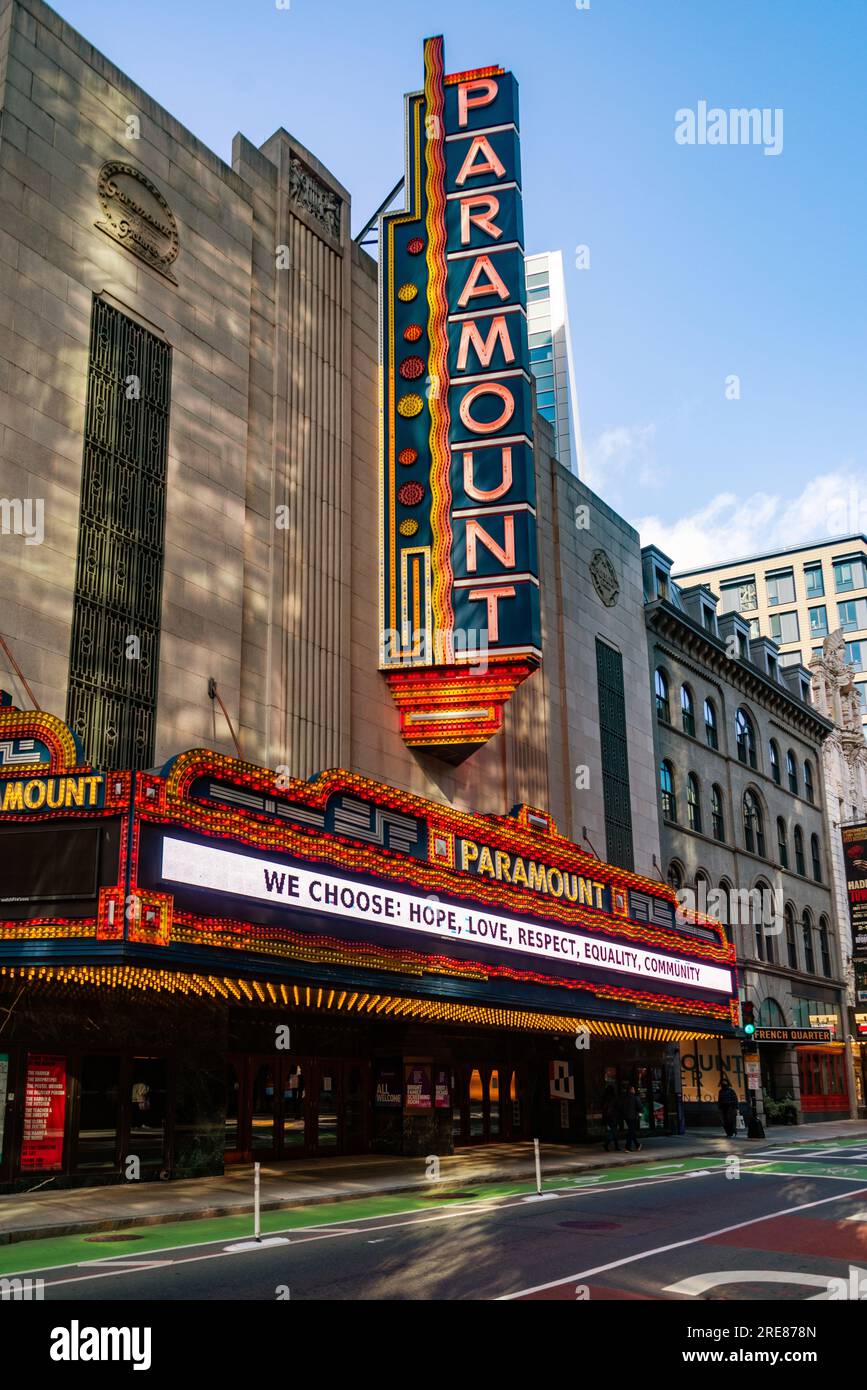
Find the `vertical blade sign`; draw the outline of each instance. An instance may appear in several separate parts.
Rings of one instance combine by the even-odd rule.
[[[381,523],[380,662],[400,713],[402,735],[407,744],[457,762],[500,730],[506,701],[541,661],[531,380],[529,368],[520,173],[517,85],[513,76],[496,67],[444,76],[442,37],[424,41],[424,90],[406,97],[406,210],[383,216],[380,229],[381,437]]]

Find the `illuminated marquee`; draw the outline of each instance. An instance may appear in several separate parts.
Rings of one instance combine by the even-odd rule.
[[[19,765],[0,770],[0,794],[11,798],[4,814],[0,799],[0,835],[34,835],[30,861],[40,868],[40,893],[10,896],[0,919],[0,974],[34,956],[43,970],[57,949],[60,975],[75,958],[85,977],[95,979],[103,952],[136,966],[140,950],[164,952],[161,971],[169,981],[195,958],[203,979],[233,956],[242,972],[268,969],[273,980],[326,975],[341,999],[360,987],[377,989],[377,979],[412,980],[414,992],[436,1001],[443,988],[464,993],[480,1007],[523,1007],[523,988],[548,993],[552,1007],[578,1014],[593,1003],[681,1026],[691,1018],[728,1030],[737,1020],[735,952],[719,924],[696,913],[695,925],[684,925],[675,913],[675,894],[665,885],[597,860],[562,835],[547,811],[522,804],[505,815],[476,815],[338,768],[311,779],[292,779],[207,749],[190,750],[172,759],[160,772],[94,773],[66,728],[51,716],[1,708],[0,735],[30,757],[41,742],[41,777]],[[59,868],[37,854],[40,838],[97,818],[101,818],[99,876],[79,905],[51,911],[50,888],[60,887]]]
[[[441,37],[424,42],[425,90],[406,97],[406,209],[383,217],[380,232],[380,301],[382,354],[381,571],[381,665],[399,709],[404,741],[457,759],[498,732],[505,703],[541,660],[531,389],[526,311],[517,88],[514,77],[497,67],[445,77]]]

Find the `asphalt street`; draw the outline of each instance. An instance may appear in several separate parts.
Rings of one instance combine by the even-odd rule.
[[[540,1198],[525,1188],[493,1189],[483,1186],[458,1194],[432,1188],[427,1198],[389,1198],[269,1214],[261,1245],[230,1221],[210,1221],[206,1238],[185,1223],[108,1237],[76,1237],[52,1244],[52,1260],[37,1266],[42,1241],[7,1248],[2,1270],[44,1280],[45,1301],[324,1300],[668,1299],[711,1300],[867,1298],[867,1141],[861,1139],[774,1150],[773,1144],[733,1146],[733,1158],[691,1159],[676,1164],[654,1163],[551,1182]]]

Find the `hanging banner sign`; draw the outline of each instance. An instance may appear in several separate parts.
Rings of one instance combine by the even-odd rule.
[[[841,832],[852,938],[854,959],[867,960],[867,824],[843,826]]]
[[[400,712],[404,740],[454,759],[489,739],[501,726],[503,705],[541,659],[541,641],[533,446],[533,404],[527,327],[517,82],[498,66],[446,76],[442,37],[424,43],[424,89],[406,98],[406,209],[381,219],[379,266],[382,358],[381,563],[381,664]]]

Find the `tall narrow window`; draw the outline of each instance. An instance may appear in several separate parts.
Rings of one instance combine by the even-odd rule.
[[[786,905],[784,913],[786,941],[788,964],[791,969],[798,969],[798,960],[795,925],[794,912],[790,905]]]
[[[748,851],[761,857],[765,856],[765,845],[762,812],[757,797],[752,791],[748,790],[744,795],[743,804],[744,839],[745,847]]]
[[[788,785],[790,792],[797,795],[799,790],[798,783],[798,777],[797,760],[794,752],[790,749],[787,753],[786,760]]]
[[[755,769],[757,765],[755,731],[750,715],[743,709],[739,709],[736,716],[736,743],[739,760]]]
[[[808,909],[804,909],[802,917],[802,932],[804,949],[805,969],[810,973],[815,973],[815,961],[813,939],[813,924],[812,917]]]
[[[804,777],[804,792],[806,800],[813,805],[815,794],[814,789],[812,765],[809,760],[805,760],[803,769]]]
[[[789,858],[788,853],[787,830],[785,821],[782,817],[777,817],[778,851],[779,863],[784,868],[788,868]]]
[[[596,643],[598,692],[604,812],[608,861],[630,871],[634,868],[633,844],[623,668],[621,653],[598,639]]]
[[[147,767],[153,762],[161,602],[171,361],[171,349],[156,336],[100,298],[93,299],[76,578],[74,597],[66,719],[83,741],[88,759],[100,768]]]
[[[774,782],[779,785],[781,781],[780,760],[779,749],[775,740],[771,739],[769,743],[770,768],[772,777]]]
[[[806,872],[805,861],[803,835],[802,828],[798,825],[794,830],[795,867],[798,874],[804,876]]]
[[[709,748],[718,749],[718,726],[715,706],[711,698],[704,701],[704,714],[706,741]]]
[[[671,722],[670,714],[669,685],[667,674],[662,668],[657,668],[655,675],[655,694],[657,717],[666,724]]]
[[[827,918],[823,915],[820,919],[819,931],[820,949],[822,968],[822,973],[829,978],[832,974],[832,964],[829,929]]]
[[[819,841],[817,835],[813,834],[811,840],[812,875],[816,882],[822,882],[822,867]]]
[[[694,700],[691,689],[684,684],[681,688],[681,714],[683,731],[690,736],[695,736],[695,723]]]
[[[702,832],[702,820],[700,795],[698,779],[694,773],[689,773],[687,780],[687,804],[689,828],[698,833]]]
[[[663,760],[660,764],[659,772],[661,805],[664,818],[674,822],[677,818],[676,796],[674,784],[674,777],[672,764],[667,760]]]
[[[725,826],[722,789],[715,783],[712,789],[712,829],[714,838],[721,842],[725,840]]]

